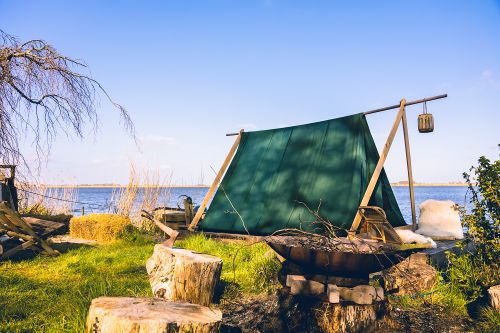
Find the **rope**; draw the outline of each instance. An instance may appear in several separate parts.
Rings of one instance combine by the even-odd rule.
[[[89,207],[93,206],[97,208],[106,208],[107,206],[105,205],[92,203],[86,202],[77,201],[73,200],[65,199],[49,196],[42,194],[23,189],[19,188],[18,190],[20,190],[24,192],[32,194],[51,199],[56,200],[74,203],[85,205],[89,206]]]

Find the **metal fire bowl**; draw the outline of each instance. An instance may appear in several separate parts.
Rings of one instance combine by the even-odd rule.
[[[347,252],[334,252],[307,248],[276,243],[271,241],[267,241],[268,245],[281,256],[302,267],[312,273],[326,274],[344,277],[355,277],[366,278],[371,273],[377,272],[390,267],[398,263],[410,255],[412,251],[401,251],[396,254],[355,253]]]

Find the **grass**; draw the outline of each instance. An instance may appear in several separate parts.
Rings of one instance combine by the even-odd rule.
[[[120,240],[113,243],[69,249],[59,249],[63,254],[53,258],[41,256],[18,261],[0,262],[0,332],[83,332],[88,309],[92,299],[101,296],[152,296],[145,265],[146,260],[151,256],[154,244],[142,236],[135,234],[129,237],[125,235],[126,240]],[[235,292],[256,294],[272,290],[277,283],[276,279],[279,263],[268,247],[261,243],[248,246],[211,240],[202,235],[197,235],[177,242],[176,246],[182,247],[218,256],[223,259],[222,283],[225,287],[226,295]]]
[[[227,285],[232,285],[244,293],[250,293],[255,294],[272,291],[278,284],[277,277],[277,273],[281,266],[274,253],[265,243],[258,243],[251,245],[239,243],[224,243],[220,241],[209,239],[202,234],[198,234],[176,242],[176,246],[186,248],[194,251],[208,253],[220,257],[223,261],[223,266],[221,276],[221,281]]]
[[[150,296],[151,292],[144,262],[152,254],[153,244],[131,244],[122,241],[107,245],[101,245],[97,247],[82,247],[68,251],[57,257],[51,258],[41,256],[17,262],[0,262],[0,332],[82,332],[91,299],[104,295],[117,296]]]

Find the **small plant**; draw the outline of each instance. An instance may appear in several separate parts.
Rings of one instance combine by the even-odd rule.
[[[127,217],[114,214],[91,214],[83,216],[75,217],[70,220],[70,235],[74,237],[99,241],[104,242],[114,241],[120,235],[124,235],[125,231],[131,223],[129,218]]]

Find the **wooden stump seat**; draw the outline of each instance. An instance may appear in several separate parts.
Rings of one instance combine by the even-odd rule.
[[[86,333],[92,333],[96,332],[103,333],[161,333],[165,332],[192,333],[214,333],[219,331],[222,314],[220,310],[213,309],[195,304],[168,301],[163,299],[155,298],[115,297],[99,297],[92,301],[86,323]]]

